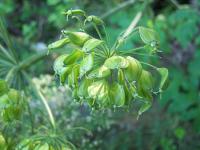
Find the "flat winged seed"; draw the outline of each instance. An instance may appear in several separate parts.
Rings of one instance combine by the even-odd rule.
[[[157,33],[153,30],[148,28],[143,27],[139,27],[139,33],[142,40],[145,44],[151,44],[151,42],[156,41],[160,40],[158,38],[158,37]]]
[[[91,39],[90,39],[87,41],[85,43],[82,49],[82,50],[86,52],[90,51],[94,49],[103,43],[103,41],[102,40],[98,40],[98,39],[93,38]]]
[[[109,58],[105,61],[104,65],[108,68],[111,69],[112,69],[127,68],[129,64],[129,63],[124,57],[120,56],[113,56]]]
[[[66,44],[68,44],[70,42],[69,38],[66,38],[59,40],[48,45],[48,49],[54,49],[62,47]]]

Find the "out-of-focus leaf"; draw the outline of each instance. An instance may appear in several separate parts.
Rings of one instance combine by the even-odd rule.
[[[9,89],[7,84],[6,81],[2,80],[0,80],[0,96],[1,96],[7,93]]]

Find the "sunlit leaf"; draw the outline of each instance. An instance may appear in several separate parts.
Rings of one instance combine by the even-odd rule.
[[[87,41],[85,43],[82,49],[84,50],[82,51],[88,52],[92,50],[102,44],[103,42],[104,41],[100,40],[92,38],[93,39],[90,39]]]

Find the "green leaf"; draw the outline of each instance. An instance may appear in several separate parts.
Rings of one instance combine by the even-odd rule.
[[[87,41],[85,43],[82,49],[84,50],[82,51],[88,52],[94,49],[103,43],[103,41],[102,40],[98,40],[98,39],[93,38],[91,39],[90,39]]]
[[[158,36],[154,30],[147,28],[143,27],[139,27],[139,33],[142,40],[145,44],[151,44],[151,42],[159,41]]]
[[[56,74],[60,75],[61,72],[64,66],[64,61],[68,56],[69,55],[65,54],[60,56],[55,60],[54,65],[54,67],[53,67]]]
[[[128,80],[128,81],[132,82],[133,81],[138,81],[138,80],[140,77],[142,73],[142,66],[139,61],[132,57],[129,56],[125,59],[127,59],[129,63],[128,67],[124,69],[124,71],[125,75]]]
[[[84,53],[80,50],[75,50],[69,55],[67,55],[69,56],[65,58],[64,63],[66,65],[70,65],[74,63],[83,56]]]
[[[145,102],[140,108],[138,112],[138,114],[137,118],[139,118],[140,114],[141,115],[146,111],[152,106],[152,103],[150,102]]]
[[[9,88],[6,82],[7,81],[1,80],[0,81],[0,96],[4,95],[5,94],[9,91]]]
[[[158,73],[159,72],[161,76],[161,80],[159,88],[161,91],[165,85],[166,82],[168,78],[168,69],[166,68],[157,68]]]
[[[129,64],[127,60],[121,56],[113,56],[109,58],[105,61],[104,65],[108,68],[111,69],[112,69],[127,68]]]
[[[69,38],[65,38],[60,40],[59,40],[48,45],[48,49],[53,49],[60,48],[69,43],[70,42]]]
[[[110,86],[110,90],[108,91],[110,91],[109,96],[110,94],[110,99],[113,103],[114,105],[120,107],[124,105],[125,103],[125,93],[123,87],[123,86],[118,83],[114,82],[116,83],[114,83]]]
[[[94,62],[94,59],[93,54],[89,54],[88,56],[84,57],[80,65],[80,78],[87,72],[91,70],[93,66]]]
[[[97,78],[103,78],[109,76],[111,73],[110,69],[109,69],[103,65],[103,66],[100,67],[92,71],[88,74],[88,78],[92,79]]]

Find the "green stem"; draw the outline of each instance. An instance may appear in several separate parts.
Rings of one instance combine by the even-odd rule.
[[[36,85],[35,85],[27,74],[28,73],[24,72],[23,73],[27,80],[30,84],[32,86],[33,90],[35,93],[40,99],[44,105],[45,108],[48,114],[50,122],[53,128],[56,129],[56,126],[54,117],[52,112],[45,98],[42,93],[41,94],[39,87],[38,89]]]
[[[148,63],[147,63],[140,61],[141,64],[144,64],[153,68],[157,70],[157,67]]]

